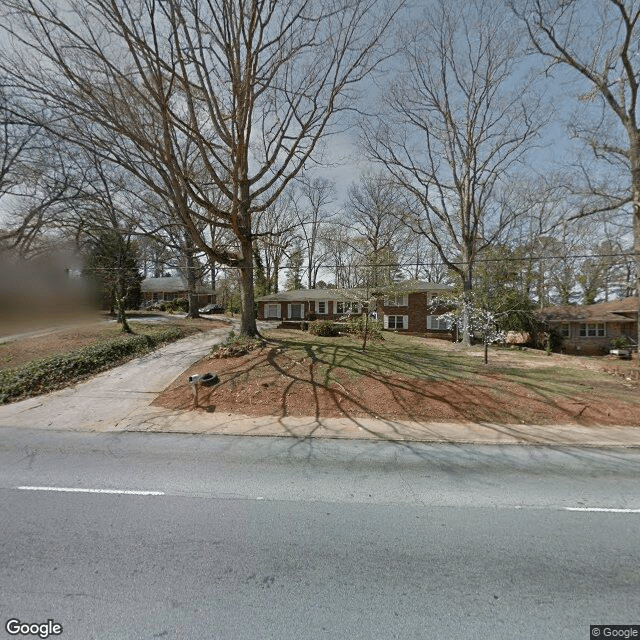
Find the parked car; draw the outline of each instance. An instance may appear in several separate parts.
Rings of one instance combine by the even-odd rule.
[[[217,304],[211,303],[199,309],[199,314],[219,314],[224,313],[225,310],[223,306]]]

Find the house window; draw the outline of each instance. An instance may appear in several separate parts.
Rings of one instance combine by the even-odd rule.
[[[568,338],[570,335],[570,326],[568,323],[564,323],[562,324],[561,324],[558,330],[560,335],[563,337]]]
[[[303,318],[303,303],[291,303],[289,306],[289,319],[299,320]]]
[[[394,294],[384,298],[384,306],[399,307],[408,306],[408,294]]]
[[[385,317],[385,328],[398,330],[401,329],[408,329],[408,316],[396,315],[390,315]]]
[[[605,323],[580,323],[580,337],[605,337]]]
[[[317,301],[316,304],[316,312],[319,314],[327,314],[327,302],[325,301]]]
[[[265,317],[268,319],[280,319],[280,304],[270,303],[265,305]]]
[[[449,330],[451,327],[451,320],[448,318],[444,318],[440,316],[436,315],[427,316],[427,329],[432,330]]]
[[[336,314],[357,314],[359,311],[359,304],[356,302],[348,302],[336,301]]]

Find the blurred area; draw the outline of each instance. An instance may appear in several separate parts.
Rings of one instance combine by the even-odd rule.
[[[25,260],[16,257],[0,256],[0,337],[49,327],[53,325],[63,325],[94,320],[97,316],[97,309],[95,291],[88,279],[82,275],[80,259],[72,253],[62,252],[51,252],[35,259]]]

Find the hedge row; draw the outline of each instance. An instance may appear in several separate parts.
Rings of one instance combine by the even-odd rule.
[[[189,332],[179,327],[171,327],[149,335],[132,335],[116,338],[80,349],[66,354],[52,356],[32,361],[21,366],[0,371],[0,405],[11,401],[48,392],[62,387],[134,357],[144,355],[160,345],[179,339]]]

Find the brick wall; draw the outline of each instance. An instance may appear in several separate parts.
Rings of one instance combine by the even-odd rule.
[[[431,315],[437,315],[446,311],[446,309],[431,309],[432,299],[433,294],[425,292],[417,292],[408,294],[408,304],[403,306],[388,305],[384,304],[384,300],[378,300],[377,309],[379,319],[382,320],[384,315],[408,316],[408,325],[405,330],[410,333],[417,333],[431,337],[451,339],[453,334],[450,330],[432,330],[427,328],[427,317]]]
[[[426,292],[416,292],[407,295],[407,304],[401,305],[386,303],[382,298],[377,300],[374,307],[379,321],[383,322],[384,316],[400,316],[407,318],[407,326],[403,326],[402,331],[440,338],[453,339],[453,332],[449,330],[427,330],[427,316],[445,312],[446,309],[430,310],[431,295]],[[342,318],[345,314],[337,314],[335,301],[329,298],[330,292],[325,301],[327,313],[321,314],[317,312],[317,302],[299,301],[303,304],[304,312],[303,319],[309,319],[310,315],[320,320],[335,320]],[[266,304],[280,304],[280,320],[288,320],[288,302],[280,302],[272,303],[262,301],[258,303],[258,319],[266,320]],[[405,300],[398,300],[399,303]]]
[[[580,336],[580,329],[581,322],[569,322],[569,336],[565,337],[563,342],[562,351],[569,354],[586,355],[600,355],[607,354],[611,348],[611,341],[616,338],[626,336],[635,337],[635,323],[631,321],[623,321],[619,322],[609,322],[603,323],[605,328],[605,336]],[[550,323],[551,328],[559,331],[564,323]]]

